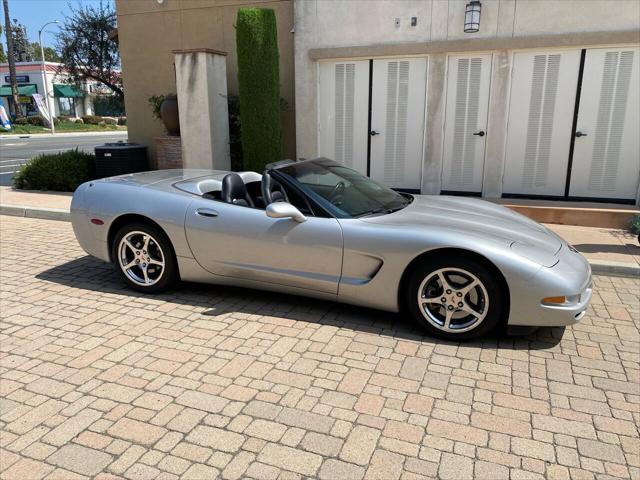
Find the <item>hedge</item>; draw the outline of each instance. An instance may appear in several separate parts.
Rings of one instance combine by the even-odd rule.
[[[279,77],[279,54],[277,44],[277,31],[275,11],[271,9],[241,8],[238,12],[236,26],[236,35],[237,49],[242,153],[244,169],[262,172],[267,163],[281,160],[281,139]]]
[[[33,158],[26,164],[22,166],[13,178],[13,186],[19,189],[65,191],[74,191],[80,184],[95,178],[95,155],[74,149],[69,151],[52,154],[42,154]]]

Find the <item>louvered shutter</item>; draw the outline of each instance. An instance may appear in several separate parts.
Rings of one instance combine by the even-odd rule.
[[[318,151],[320,156],[324,156],[337,161],[366,174],[367,158],[369,61],[352,61],[348,62],[319,62],[319,94]]]
[[[380,134],[371,137],[371,177],[390,187],[412,189],[420,189],[421,184],[423,149],[427,58],[412,58],[410,59],[382,59],[373,61],[372,99],[372,130]]]
[[[533,53],[527,52],[514,53],[514,57],[508,122],[505,170],[503,181],[503,192],[507,194],[522,194],[560,196],[564,195],[580,56],[580,50]]]
[[[570,187],[570,196],[627,199],[636,199],[640,169],[640,146],[639,59],[640,48],[620,48],[618,49],[589,49],[586,53],[580,105],[576,129],[587,136],[575,137],[573,164]]]
[[[474,56],[449,56],[447,81],[445,127],[445,138],[442,180],[442,190],[481,193],[482,187],[486,136],[473,135],[481,131],[486,132],[491,66],[491,55],[478,55]]]

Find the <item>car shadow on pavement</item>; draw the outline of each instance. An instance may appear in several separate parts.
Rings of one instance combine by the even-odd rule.
[[[168,292],[160,294],[144,294],[128,288],[111,265],[89,256],[84,256],[55,266],[36,275],[37,279],[78,289],[136,298],[162,301],[175,304],[177,308],[187,306],[204,317],[209,317],[237,313],[285,318],[291,320],[335,326],[360,332],[425,343],[450,345],[471,348],[526,350],[545,350],[555,348],[562,338],[565,328],[544,327],[524,336],[507,336],[501,332],[464,343],[450,342],[427,336],[404,315],[328,301],[290,295],[235,287],[183,282]]]

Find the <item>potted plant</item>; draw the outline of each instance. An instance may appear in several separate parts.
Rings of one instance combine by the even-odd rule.
[[[148,102],[152,109],[154,117],[162,121],[168,134],[171,136],[179,136],[180,134],[179,114],[177,96],[174,94],[169,94],[165,95],[153,95],[149,97]]]

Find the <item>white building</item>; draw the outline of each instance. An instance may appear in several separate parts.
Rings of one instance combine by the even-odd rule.
[[[54,109],[54,116],[80,117],[94,114],[92,93],[98,86],[93,82],[87,82],[78,87],[66,83],[66,75],[62,72],[58,73],[60,63],[46,62],[46,71],[50,104]],[[19,98],[21,108],[24,115],[38,115],[36,104],[32,97],[36,93],[43,95],[45,91],[43,70],[41,62],[17,62],[16,67],[16,72],[20,97]],[[9,104],[12,100],[11,94],[8,63],[0,64],[0,99],[9,113]]]
[[[590,200],[640,203],[640,74],[640,3],[636,0],[481,0],[438,0],[376,1],[295,0],[296,141],[298,157],[326,156],[348,164],[390,186],[433,194],[450,193],[487,196]],[[480,8],[478,32],[465,33],[465,12]]]

